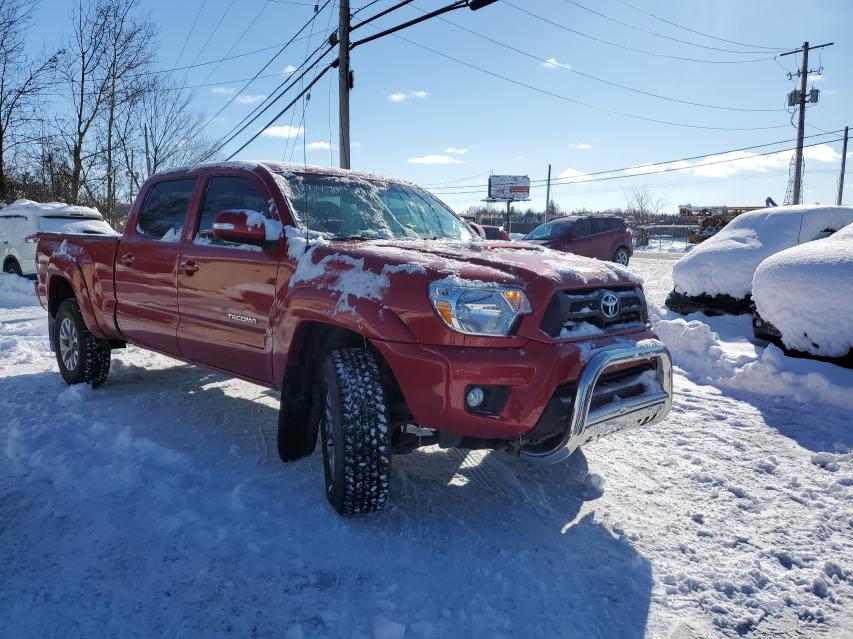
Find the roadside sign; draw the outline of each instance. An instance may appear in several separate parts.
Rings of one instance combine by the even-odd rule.
[[[521,201],[528,200],[530,195],[530,178],[526,176],[494,175],[489,177],[488,190],[488,196],[490,200],[505,201]]]

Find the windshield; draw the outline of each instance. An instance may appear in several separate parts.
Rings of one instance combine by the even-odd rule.
[[[302,221],[309,229],[329,233],[338,238],[435,239],[471,240],[475,237],[464,222],[439,200],[417,187],[388,181],[307,173],[283,174],[289,185],[291,202]]]
[[[570,225],[564,222],[554,222],[540,225],[523,238],[526,240],[544,240],[557,239],[570,229]]]

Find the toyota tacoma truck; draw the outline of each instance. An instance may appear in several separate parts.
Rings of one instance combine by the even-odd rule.
[[[483,242],[442,202],[411,183],[366,173],[271,163],[205,164],[155,175],[145,183],[131,209],[123,236],[37,235],[37,295],[48,312],[50,341],[65,382],[103,385],[109,372],[111,350],[131,344],[281,391],[277,444],[281,459],[287,462],[311,455],[320,436],[328,501],[343,516],[376,511],[388,500],[390,457],[430,445],[507,451],[537,464],[564,461],[580,446],[625,427],[656,423],[665,417],[671,405],[671,363],[668,351],[652,332],[641,283],[620,266],[517,242]]]

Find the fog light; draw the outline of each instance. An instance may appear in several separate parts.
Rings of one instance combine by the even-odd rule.
[[[483,390],[478,387],[474,387],[469,390],[466,396],[466,402],[469,408],[476,408],[480,406],[484,402],[485,398],[485,394]]]

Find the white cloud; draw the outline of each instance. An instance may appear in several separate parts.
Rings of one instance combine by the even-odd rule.
[[[448,153],[462,155],[466,154],[469,150],[468,148],[464,148],[448,147],[449,148],[445,149],[445,153]]]
[[[822,74],[818,74],[814,73],[816,74],[810,74],[808,75],[808,79],[813,82],[819,81],[823,79],[823,75]]]
[[[423,99],[427,97],[428,93],[422,90],[414,91],[410,91],[403,92],[396,92],[389,95],[388,98],[391,102],[399,103],[404,102],[410,99]]]
[[[836,162],[840,161],[841,157],[840,153],[836,152],[833,148],[825,144],[821,144],[813,147],[804,148],[803,153],[806,159],[822,162]]]
[[[242,94],[236,97],[236,102],[243,104],[256,104],[264,100],[267,97],[264,95],[254,95]]]
[[[559,62],[556,58],[552,57],[542,63],[542,67],[548,69],[552,69],[561,68],[570,70],[572,68],[571,65]]]
[[[306,147],[309,150],[329,150],[332,148],[329,142],[325,141],[316,141],[307,144]]]
[[[287,125],[283,125],[281,126],[273,126],[266,129],[262,132],[262,135],[269,137],[288,139],[300,136],[304,133],[304,129],[301,127],[295,127]]]
[[[652,165],[647,163],[626,169],[624,173],[628,175],[645,175],[677,170],[683,170],[694,176],[723,178],[732,176],[738,173],[749,172],[765,173],[770,171],[785,169],[790,163],[794,151],[787,151],[765,155],[761,155],[744,151],[737,151],[709,156],[694,162],[682,161]],[[840,154],[829,145],[821,144],[804,148],[804,158],[817,162],[833,163],[840,160]]]
[[[569,146],[570,148],[580,150],[587,150],[593,147],[592,146],[592,145],[588,143],[571,143]]]
[[[288,75],[292,74],[296,71],[296,67],[290,64],[287,65],[287,66],[282,69],[282,74]]]
[[[583,182],[591,180],[592,178],[589,174],[573,168],[569,168],[558,174],[558,179],[564,180],[568,180],[572,182]]]
[[[449,156],[451,155],[433,154],[429,154],[424,156],[409,159],[407,163],[416,164],[432,165],[449,164],[461,164],[462,162],[456,158]]]
[[[211,93],[218,95],[228,95],[228,96],[232,95],[236,92],[235,88],[216,86],[211,89]]]

